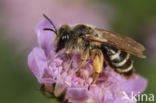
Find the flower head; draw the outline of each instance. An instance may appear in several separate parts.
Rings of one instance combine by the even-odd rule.
[[[56,53],[53,41],[54,42],[55,35],[53,32],[47,31],[42,30],[50,26],[48,22],[44,19],[37,27],[36,32],[39,46],[34,48],[31,52],[28,57],[28,63],[29,67],[33,73],[36,77],[39,83],[44,84],[47,91],[53,95],[53,97],[54,97],[61,101],[67,102],[78,103],[134,103],[137,101],[132,101],[123,98],[124,94],[122,93],[126,93],[129,97],[131,92],[138,93],[136,94],[141,93],[145,90],[147,83],[146,79],[136,74],[135,73],[135,78],[132,78],[128,80],[125,78],[116,73],[108,66],[104,68],[98,79],[96,83],[91,85],[93,78],[94,69],[93,69],[91,61],[87,61],[83,68],[79,70],[80,60],[80,54],[76,53],[73,53],[71,59],[67,59],[64,49]],[[79,71],[81,75],[77,75],[76,71]],[[89,89],[87,88],[90,87]],[[61,96],[61,100],[60,99]]]

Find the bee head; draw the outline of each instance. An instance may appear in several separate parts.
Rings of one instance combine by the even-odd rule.
[[[61,40],[69,40],[71,32],[71,27],[70,29],[69,25],[65,24],[66,25],[62,25],[59,30],[58,32],[58,36],[59,36]]]
[[[56,52],[57,52],[63,48],[64,48],[66,43],[69,41],[71,34],[71,30],[69,26],[70,25],[65,25],[67,24],[63,25],[62,25],[58,31],[56,38],[55,37],[56,45],[55,43],[57,50],[56,48]]]

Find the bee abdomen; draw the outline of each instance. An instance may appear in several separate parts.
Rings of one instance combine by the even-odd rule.
[[[115,70],[117,72],[126,76],[130,76],[133,72],[133,62],[130,58],[130,54],[123,51],[118,50],[116,54],[110,56],[111,63]]]
[[[130,76],[133,72],[134,71],[133,66],[133,62],[130,58],[130,54],[121,50],[120,50],[116,48],[105,47],[106,52],[109,59],[109,63],[111,67],[112,65],[112,67],[116,72],[125,76]]]
[[[126,65],[128,60],[129,60],[130,55],[128,53],[118,50],[119,51],[115,54],[110,56],[110,60],[111,60],[113,66],[117,67],[121,67],[125,65],[125,63]]]

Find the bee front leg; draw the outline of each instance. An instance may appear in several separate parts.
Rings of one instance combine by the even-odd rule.
[[[80,66],[80,70],[82,68],[89,57],[89,49],[85,50],[84,49],[81,53],[81,59]]]
[[[80,76],[80,71],[83,67],[89,57],[89,49],[84,49],[81,53],[81,59],[79,69],[77,72],[77,75]]]
[[[67,49],[66,52],[67,59],[71,59],[71,50],[69,49]]]
[[[98,80],[99,75],[102,71],[103,63],[104,59],[103,61],[103,54],[101,50],[99,49],[95,49],[91,51],[91,58],[93,61],[93,67],[95,71],[95,73],[93,77],[93,80],[91,84],[97,83],[96,82],[97,78]]]

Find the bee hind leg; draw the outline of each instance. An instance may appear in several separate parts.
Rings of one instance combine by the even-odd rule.
[[[103,63],[103,54],[101,50],[99,49],[95,49],[91,51],[91,58],[93,61],[93,67],[95,71],[93,78],[93,80],[91,84],[97,83],[96,82],[97,78],[98,80],[99,75],[102,71]]]

